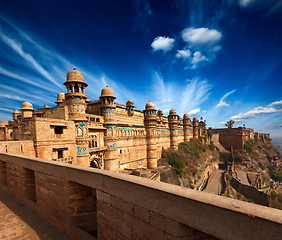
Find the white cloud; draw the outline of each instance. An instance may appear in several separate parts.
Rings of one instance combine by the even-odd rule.
[[[192,54],[192,52],[188,49],[184,49],[182,50],[177,50],[176,58],[177,56],[177,58],[181,58],[185,59],[190,57]]]
[[[282,105],[282,99],[281,101],[277,101],[270,104],[269,107],[280,107],[281,109]]]
[[[181,116],[185,113],[191,111],[189,110],[198,108],[202,103],[206,101],[210,93],[211,86],[206,80],[202,80],[198,78],[194,78],[180,86],[174,82],[164,81],[163,77],[160,72],[155,72],[153,78],[154,82],[154,86],[152,96],[155,96],[151,100],[156,99],[155,104],[156,109],[162,109],[164,113],[165,114],[164,108],[170,110],[172,107],[176,109],[177,113]],[[171,104],[173,101],[173,105]]]
[[[155,51],[163,50],[161,51],[165,52],[169,51],[173,48],[175,40],[175,39],[167,37],[163,37],[159,36],[157,37],[156,37],[151,45],[151,46],[154,50]]]
[[[231,94],[235,92],[237,90],[233,90],[227,93],[222,97],[220,101],[215,108],[220,108],[225,107],[230,105],[226,103],[225,104],[224,99],[230,95]]]
[[[196,68],[198,63],[204,61],[208,61],[208,60],[205,56],[201,54],[202,53],[198,51],[194,53],[193,56],[191,63],[193,64],[192,67],[194,69]]]
[[[231,119],[246,119],[258,117],[256,116],[260,114],[274,113],[282,111],[282,110],[278,110],[274,108],[270,107],[264,108],[266,107],[257,107],[245,113],[241,113],[230,118]]]
[[[257,0],[239,0],[239,5],[243,8],[247,7],[255,2]]]
[[[191,27],[183,30],[181,34],[183,41],[187,43],[187,46],[182,50],[177,50],[176,58],[180,59],[181,57],[187,64],[186,68],[190,68],[194,69],[197,68],[200,62],[207,62],[211,61],[215,58],[215,54],[221,49],[221,45],[219,44],[222,38],[222,33],[215,29],[210,29],[202,27],[203,28],[195,28]]]
[[[61,87],[61,85],[51,76],[49,74],[31,55],[30,54],[23,51],[22,46],[21,44],[10,38],[0,32],[0,35],[3,41],[4,42],[10,47],[23,58],[32,65],[34,69],[35,69],[43,76],[47,79],[54,84],[59,87]]]
[[[208,48],[213,51],[218,50],[220,49],[218,45],[217,45],[220,41],[222,37],[222,33],[215,29],[201,28],[197,28],[189,27],[191,28],[187,28],[182,31],[182,36],[183,40],[189,44],[190,48],[202,49],[203,48]]]
[[[200,108],[195,109],[192,110],[187,114],[191,115],[195,115],[200,113]]]

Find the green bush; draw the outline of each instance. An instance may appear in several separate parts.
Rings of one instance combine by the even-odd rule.
[[[247,140],[244,146],[244,147],[251,155],[253,153],[254,149],[254,144],[252,140]]]
[[[244,161],[244,157],[240,155],[236,155],[234,158],[235,161],[238,162],[243,162]]]
[[[211,151],[215,150],[215,146],[213,142],[214,141],[211,141],[209,146],[210,150],[213,150]]]
[[[170,165],[173,166],[174,169],[179,176],[179,177],[183,177],[182,176],[184,169],[184,164],[179,155],[175,152],[170,152],[172,153],[167,153],[167,158]]]

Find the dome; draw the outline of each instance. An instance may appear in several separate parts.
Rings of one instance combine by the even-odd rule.
[[[61,101],[65,99],[65,94],[63,91],[61,92],[57,95],[57,102],[63,102]]]
[[[68,72],[67,75],[67,82],[84,82],[84,78],[83,74],[79,71],[77,71],[74,67],[74,69]]]
[[[46,104],[42,107],[44,108],[48,108],[50,107]]]
[[[189,118],[189,116],[186,112],[183,117],[185,119]]]
[[[20,113],[16,108],[13,112],[13,114],[19,114]]]
[[[22,109],[20,110],[33,110],[33,105],[32,104],[28,102],[24,102],[23,104],[22,102]]]
[[[113,90],[107,86],[101,90],[101,94],[100,98],[103,97],[114,97],[115,98]]]
[[[126,106],[133,106],[134,105],[133,101],[129,99],[126,103]]]
[[[193,123],[194,122],[198,121],[197,117],[194,117],[193,119]]]
[[[148,110],[155,110],[155,108],[154,104],[150,101],[146,104],[145,109]]]
[[[162,110],[160,108],[158,111],[159,116],[161,114],[163,114]]]
[[[169,115],[176,115],[176,110],[172,108],[169,113]]]

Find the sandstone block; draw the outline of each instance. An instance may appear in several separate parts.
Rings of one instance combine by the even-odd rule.
[[[113,196],[111,196],[111,202],[112,206],[113,206],[121,210],[122,211],[131,215],[133,215],[133,205],[134,207],[133,203],[131,203],[127,201],[117,197]]]

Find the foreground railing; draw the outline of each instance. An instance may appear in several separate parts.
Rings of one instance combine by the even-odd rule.
[[[0,188],[36,212],[59,229],[67,233],[74,239],[133,239],[175,239],[179,238],[194,239],[280,239],[282,230],[282,211],[258,205],[240,201],[151,180],[119,173],[68,164],[35,158],[4,154],[0,154]]]

